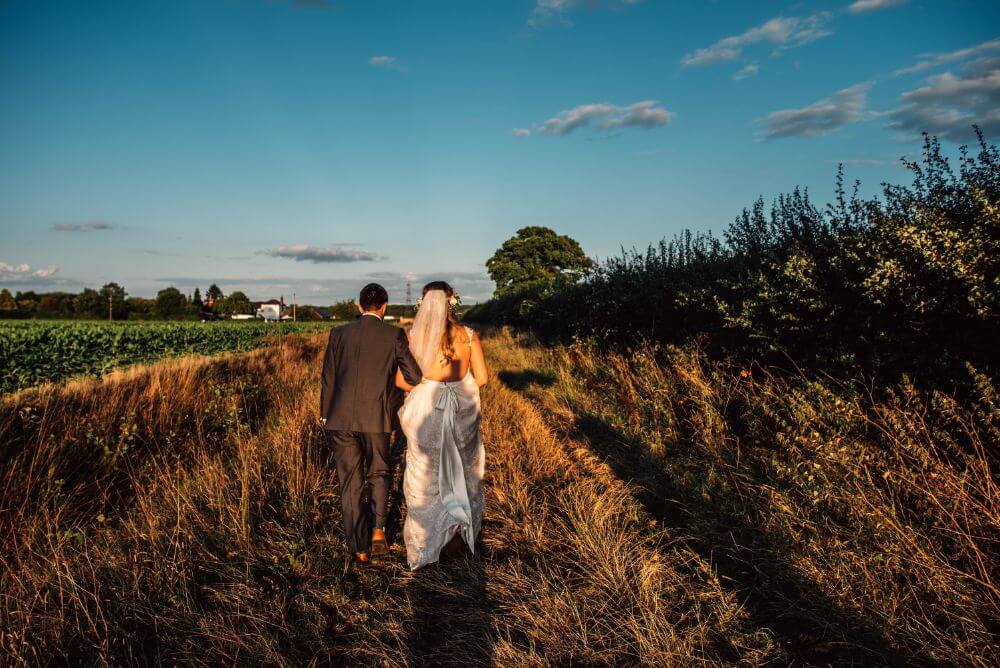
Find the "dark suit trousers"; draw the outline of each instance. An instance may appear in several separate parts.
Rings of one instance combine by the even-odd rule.
[[[370,548],[372,526],[384,528],[387,520],[387,507],[390,478],[389,452],[390,434],[329,430],[325,430],[327,446],[334,456],[341,489],[342,511],[347,546],[352,553],[367,552]]]

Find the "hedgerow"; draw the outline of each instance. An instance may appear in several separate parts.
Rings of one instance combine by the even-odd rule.
[[[546,340],[592,339],[621,349],[640,341],[679,343],[705,334],[708,350],[773,364],[817,368],[827,372],[897,379],[901,373],[939,385],[968,381],[967,364],[985,372],[996,372],[995,344],[1000,334],[1000,153],[980,135],[975,156],[962,146],[956,171],[935,139],[925,135],[921,161],[902,161],[913,177],[909,186],[883,184],[881,197],[861,198],[857,182],[848,195],[842,167],[838,172],[835,201],[820,210],[802,189],[777,197],[768,210],[762,198],[743,211],[719,238],[710,233],[683,233],[640,252],[633,249],[599,263],[583,281],[536,281],[472,309],[466,318],[529,328]]]

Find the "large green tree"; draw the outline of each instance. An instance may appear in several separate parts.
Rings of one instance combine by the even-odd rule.
[[[496,284],[496,292],[498,296],[514,292],[523,287],[542,281],[561,279],[575,281],[585,274],[593,263],[584,253],[578,242],[567,236],[558,234],[550,228],[534,226],[519,229],[515,236],[507,240],[486,263],[488,273]]]
[[[245,294],[240,291],[235,291],[215,305],[215,310],[225,315],[248,314],[252,315],[254,311],[253,305]]]
[[[7,311],[17,311],[17,304],[13,296],[8,289],[5,288],[0,291],[0,310]]]
[[[126,300],[130,319],[149,319],[155,315],[155,311],[156,303],[154,299],[150,299],[133,296]]]
[[[20,311],[24,313],[32,314],[36,311],[40,297],[35,291],[18,291],[14,298]]]
[[[78,317],[89,318],[96,318],[107,317],[107,301],[99,292],[91,288],[85,288],[75,299],[75,312]]]
[[[39,302],[36,310],[39,315],[43,317],[52,318],[58,317],[67,318],[72,316],[75,295],[68,293],[54,292],[42,295]]]
[[[157,316],[164,319],[178,318],[183,314],[187,305],[187,299],[183,293],[173,287],[168,287],[158,292],[156,298],[155,311]]]
[[[104,315],[108,314],[108,303],[110,299],[110,307],[113,319],[123,319],[127,318],[128,312],[128,305],[126,301],[127,294],[124,288],[116,283],[112,282],[104,285],[100,291],[100,294],[104,302]]]
[[[331,318],[338,320],[352,320],[358,317],[359,313],[356,303],[353,299],[348,299],[336,303],[330,306]]]

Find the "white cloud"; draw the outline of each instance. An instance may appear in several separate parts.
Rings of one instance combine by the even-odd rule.
[[[759,66],[754,63],[749,63],[732,75],[734,80],[741,80],[756,75],[759,71]]]
[[[890,113],[892,121],[887,127],[907,134],[926,132],[957,142],[970,140],[975,137],[972,125],[976,123],[987,136],[1000,135],[1000,56],[974,60],[965,64],[955,75],[951,71],[926,78],[924,86],[902,94],[903,105]]]
[[[586,6],[591,7],[601,4],[600,0],[535,0],[535,4],[527,23],[532,27],[539,27],[553,23],[569,23],[566,14],[575,9]],[[607,4],[632,5],[637,4],[643,0],[613,0]]]
[[[525,137],[530,136],[531,130],[527,128],[514,128],[511,130],[511,134],[516,137]]]
[[[557,21],[564,20],[564,13],[568,11],[579,4],[576,0],[536,0],[536,3],[529,17],[528,22],[532,27],[537,27],[553,21]]]
[[[920,61],[912,66],[897,70],[894,74],[898,76],[923,72],[934,69],[940,66],[961,61],[992,51],[1000,51],[1000,39],[994,39],[966,48],[944,53],[926,53],[919,56]]]
[[[652,128],[666,125],[672,120],[675,114],[659,105],[659,101],[649,100],[625,106],[619,106],[607,103],[586,104],[564,111],[549,119],[536,129],[538,133],[560,136],[565,136],[582,127],[592,126],[599,130],[609,130],[628,127]]]
[[[890,163],[891,161],[884,159],[878,159],[860,158],[858,159],[845,159],[828,161],[834,164],[841,164],[845,166],[882,166]]]
[[[58,269],[53,266],[43,268],[33,269],[27,264],[11,264],[4,262],[0,262],[0,284],[29,284],[43,282],[51,278],[57,273]]]
[[[377,55],[369,58],[368,63],[373,66],[385,69],[397,70],[401,72],[406,71],[406,66],[396,57],[388,55]]]
[[[749,29],[740,34],[723,38],[708,47],[700,48],[684,56],[681,63],[686,66],[697,66],[735,60],[741,56],[745,47],[757,44],[769,44],[774,46],[776,52],[802,46],[833,33],[827,26],[831,16],[829,12],[821,12],[805,17],[775,17],[758,26]]]
[[[282,246],[271,250],[261,251],[261,254],[273,257],[293,259],[297,261],[309,261],[315,263],[344,263],[374,261],[381,259],[378,255],[370,252],[336,246],[328,247],[319,247],[306,244],[293,244],[295,245]]]
[[[84,223],[68,223],[51,225],[54,231],[67,232],[81,232],[92,231],[109,230],[114,228],[114,226],[104,221],[92,221]]]
[[[867,108],[867,94],[871,87],[871,83],[861,83],[839,91],[830,97],[822,99],[806,107],[780,110],[769,114],[764,120],[767,126],[766,139],[771,139],[795,136],[817,136],[831,132],[844,125],[868,119]]]
[[[849,6],[849,10],[854,13],[861,13],[875,11],[905,4],[909,0],[857,0]]]

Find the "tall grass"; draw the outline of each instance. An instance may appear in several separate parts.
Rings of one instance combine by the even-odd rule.
[[[844,385],[810,375],[775,375],[758,366],[740,368],[712,362],[696,347],[639,347],[625,353],[604,353],[592,344],[581,343],[552,350],[528,345],[524,367],[547,381],[524,384],[522,390],[547,409],[569,436],[584,441],[623,478],[633,480],[647,511],[685,537],[684,545],[710,558],[731,591],[738,591],[753,621],[769,626],[782,648],[800,661],[988,666],[998,664],[1000,501],[995,465],[1000,432],[1000,406],[995,388],[983,375],[974,377],[978,396],[963,406],[941,392],[921,392],[905,382],[873,396],[861,385]]]
[[[400,551],[372,570],[345,569],[336,481],[330,465],[323,460],[315,414],[322,335],[284,337],[283,344],[223,358],[186,358],[6,397],[0,407],[3,467],[0,498],[4,540],[0,548],[0,653],[14,663],[148,664],[554,665],[688,665],[704,663],[760,663],[785,657],[770,631],[752,621],[706,558],[652,520],[627,485],[581,443],[554,433],[544,413],[515,391],[499,383],[485,389],[483,431],[488,453],[486,521],[478,558],[410,574]],[[487,353],[496,368],[523,366],[525,351],[502,338],[487,341]]]
[[[250,560],[294,556],[294,537],[302,522],[302,494],[315,474],[300,466],[307,433],[287,431],[288,442],[278,444],[263,437],[307,409],[284,392],[310,380],[301,373],[318,352],[318,342],[288,336],[282,346],[217,359],[185,358],[111,374],[103,380],[82,379],[63,386],[46,386],[3,399],[0,423],[4,477],[0,497],[0,516],[5,539],[2,548],[2,632],[4,649],[25,662],[99,660],[106,662],[163,660],[193,652],[198,627],[223,636],[230,627],[233,653],[252,640],[254,624],[265,623],[250,606],[214,629],[207,586],[231,567],[224,556],[248,552],[256,557],[240,564],[239,575],[245,579]],[[286,520],[276,524],[263,521],[268,515]]]

